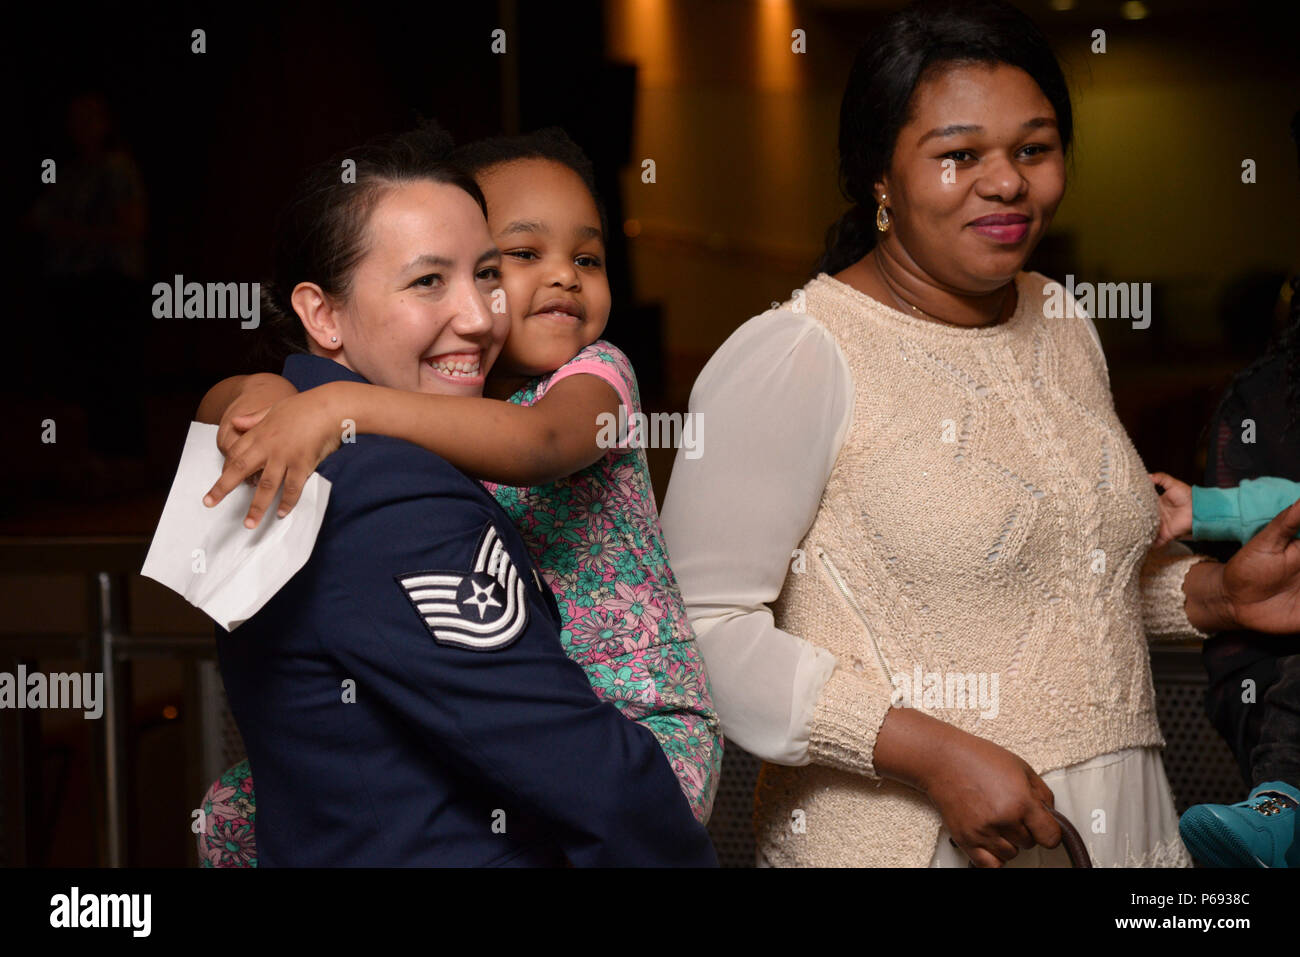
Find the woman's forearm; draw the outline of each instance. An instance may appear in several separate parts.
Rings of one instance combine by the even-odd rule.
[[[1231,629],[1237,624],[1235,615],[1225,596],[1223,586],[1223,563],[1206,559],[1190,566],[1183,580],[1183,591],[1186,596],[1185,611],[1189,622],[1198,629],[1207,633]]]
[[[952,746],[959,743],[965,732],[918,709],[906,707],[896,707],[889,709],[877,735],[872,761],[876,773],[922,791],[926,791],[934,770],[944,762],[944,756]]]
[[[401,439],[431,450],[471,476],[503,484],[525,486],[549,482],[575,471],[564,458],[560,433],[536,407],[529,408],[494,399],[426,394],[351,382],[338,382],[319,387],[327,396],[334,422],[353,421],[357,433],[381,434]]]

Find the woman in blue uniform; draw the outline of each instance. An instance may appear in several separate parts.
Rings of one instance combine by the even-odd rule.
[[[317,470],[332,483],[328,508],[310,560],[253,618],[217,640],[223,679],[257,782],[257,840],[259,865],[641,865],[714,865],[715,855],[652,734],[595,697],[581,668],[567,658],[560,644],[555,600],[536,574],[514,527],[485,490],[436,455],[399,440],[363,434],[346,440]],[[441,134],[426,129],[353,150],[312,170],[281,218],[273,282],[263,286],[263,311],[307,349],[287,360],[283,374],[299,391],[338,379],[426,392],[477,396],[508,331],[505,309],[496,311],[500,256],[487,229],[483,199],[474,182],[444,163],[449,144]],[[231,397],[214,389],[198,416],[214,422]],[[342,182],[350,160],[356,181]]]

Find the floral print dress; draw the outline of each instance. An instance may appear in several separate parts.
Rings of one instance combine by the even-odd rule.
[[[722,738],[703,664],[665,548],[644,449],[624,434],[620,446],[578,473],[545,485],[523,488],[484,483],[518,528],[529,551],[556,596],[563,622],[560,639],[568,656],[584,668],[596,694],[651,731],[664,750],[698,820],[708,821],[721,772]],[[530,407],[558,382],[577,374],[597,375],[615,388],[629,423],[641,413],[636,377],[624,353],[600,339],[554,372],[534,380],[510,398],[509,402]]]
[[[201,829],[198,833],[199,863],[201,867],[257,867],[255,839],[255,802],[249,761],[245,759],[228,770],[210,786],[201,803]]]
[[[647,728],[659,742],[698,821],[708,822],[721,770],[723,740],[704,667],[665,548],[644,450],[622,435],[623,442],[585,470],[546,485],[523,488],[483,483],[517,526],[530,553],[555,594],[563,622],[560,639],[568,656],[583,667],[597,696]],[[211,786],[202,803],[204,827],[198,838],[200,867],[256,867],[254,834],[255,798],[247,760],[232,768]],[[641,410],[637,381],[627,357],[611,344],[598,340],[553,373],[535,379],[508,400],[517,405],[532,406],[556,383],[572,375],[591,374],[606,380],[616,391],[630,423]]]

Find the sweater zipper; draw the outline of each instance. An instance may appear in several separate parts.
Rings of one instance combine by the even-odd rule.
[[[867,621],[867,617],[861,608],[836,567],[832,562],[826,552],[820,547],[816,547],[815,552],[835,584],[859,620],[869,639],[875,652],[879,665],[891,684],[894,684],[893,676],[886,662],[882,651]]]

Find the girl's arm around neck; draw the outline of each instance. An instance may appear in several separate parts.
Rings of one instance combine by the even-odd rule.
[[[239,400],[246,397],[249,401],[241,404],[245,411],[268,406],[281,398],[296,393],[296,389],[285,379],[278,375],[266,373],[232,376],[219,382],[209,390],[201,401],[195,416],[196,421],[208,424],[220,424],[226,416],[227,411]]]
[[[205,395],[201,401],[195,415],[195,420],[207,424],[218,424],[226,410],[239,394],[250,376],[238,375],[224,379],[212,387]]]
[[[596,462],[608,451],[598,444],[601,414],[617,415],[620,400],[614,388],[596,375],[576,374],[558,381],[534,406],[525,407],[494,399],[427,394],[351,382],[335,382],[319,387],[331,406],[333,421],[352,420],[358,433],[382,434],[408,441],[435,452],[468,475],[501,484],[523,486],[543,484],[572,474]]]

